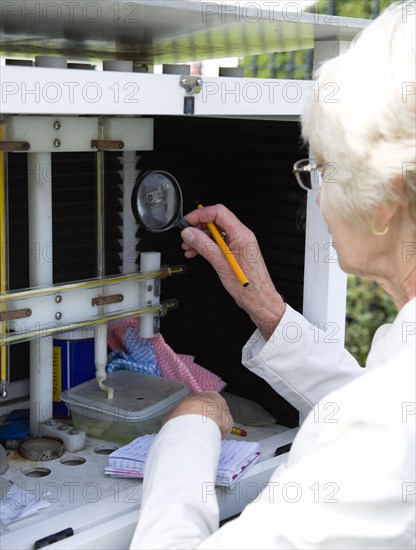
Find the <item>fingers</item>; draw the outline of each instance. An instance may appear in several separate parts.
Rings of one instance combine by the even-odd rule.
[[[215,257],[221,255],[219,247],[204,231],[194,227],[189,227],[182,230],[181,235],[184,242],[185,255],[190,258],[196,256],[194,255],[199,254],[215,265]]]
[[[228,233],[241,227],[242,225],[238,218],[227,208],[223,205],[219,204],[219,205],[208,206],[200,209],[197,209],[187,214],[185,218],[192,226],[200,228],[208,223],[215,223],[219,227],[220,227]]]
[[[198,253],[189,243],[184,240],[181,245],[183,249],[185,252],[185,257],[188,258],[192,258],[198,255]],[[199,228],[208,236],[210,241],[211,239],[211,233],[206,229]],[[191,233],[188,233],[188,239],[192,241]]]
[[[183,241],[181,245],[182,248],[185,252],[185,257],[189,259],[196,257],[198,254],[198,252],[190,246],[187,242]]]
[[[182,232],[182,237],[184,241],[182,247],[185,252],[185,257],[192,258],[199,254],[209,261],[216,269],[220,267],[219,261],[222,261],[220,249],[211,236],[211,232],[207,230],[207,224],[214,223],[217,229],[226,235],[227,242],[234,244],[234,250],[239,250],[249,242],[253,241],[254,237],[249,229],[241,223],[235,215],[223,205],[216,205],[194,210],[185,216],[186,220],[191,224],[191,227],[185,228]]]
[[[198,414],[204,417],[211,418],[218,426],[221,432],[222,438],[225,438],[230,432],[233,424],[232,417],[225,400],[217,392],[209,391],[191,395],[182,400],[168,415],[164,420],[164,423],[179,416],[190,414]]]

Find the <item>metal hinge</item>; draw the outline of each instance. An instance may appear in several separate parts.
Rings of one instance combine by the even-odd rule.
[[[17,152],[28,151],[30,148],[30,143],[25,141],[0,141],[0,151],[3,152]]]
[[[195,99],[194,94],[199,94],[202,88],[203,81],[200,76],[196,76],[182,75],[179,82],[180,86],[184,88],[188,95],[184,96],[184,104],[183,113],[186,115],[193,115],[195,112]]]
[[[203,80],[200,76],[196,76],[182,75],[180,78],[180,86],[184,88],[187,93],[195,94],[200,92],[203,84]]]

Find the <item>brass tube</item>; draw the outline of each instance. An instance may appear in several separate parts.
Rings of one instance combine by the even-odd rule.
[[[7,276],[8,274],[7,261],[7,195],[5,171],[5,153],[0,150],[0,293],[4,293],[7,289]],[[5,346],[0,347],[0,397],[7,397],[7,385],[9,381],[9,374],[8,370],[9,365],[8,357],[9,349]],[[6,336],[6,322],[1,322],[1,336],[3,340]],[[0,120],[0,141],[4,139],[4,125]],[[2,304],[1,311],[5,311],[5,304]]]

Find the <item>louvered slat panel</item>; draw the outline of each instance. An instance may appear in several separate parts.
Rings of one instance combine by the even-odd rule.
[[[94,153],[54,153],[52,157],[53,191],[53,275],[55,283],[66,282],[95,277],[97,272],[96,247],[96,164]],[[10,268],[9,289],[27,288],[29,284],[28,259],[29,255],[28,240],[27,159],[25,154],[8,154],[9,216],[9,264]],[[120,273],[121,265],[121,235],[120,228],[122,224],[121,187],[122,182],[119,174],[110,172],[105,178],[106,222],[106,270],[108,274]],[[29,377],[29,352],[28,343],[14,345],[10,346],[12,380]]]
[[[273,280],[287,302],[300,311],[302,307],[305,229],[299,226],[298,220],[304,205],[304,192],[298,188],[291,173],[293,162],[307,154],[301,150],[298,124],[287,122],[161,117],[155,120],[155,141],[154,152],[142,153],[138,165],[139,170],[161,169],[169,171],[179,180],[184,197],[184,212],[194,209],[196,199],[205,204],[223,203],[255,232]],[[175,297],[179,299],[180,308],[162,320],[161,333],[176,352],[194,354],[198,362],[221,376],[228,384],[229,391],[257,400],[283,424],[297,426],[298,416],[294,408],[278,395],[264,382],[241,366],[241,349],[254,328],[248,316],[240,310],[222,287],[212,268],[201,257],[188,262],[183,256],[179,228],[160,234],[152,234],[139,229],[139,250],[162,250],[162,263],[185,263],[188,268],[187,275],[164,281],[162,285],[162,298]]]

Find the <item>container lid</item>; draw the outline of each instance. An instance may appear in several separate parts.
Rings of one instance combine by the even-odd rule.
[[[60,397],[65,403],[79,406],[112,415],[115,419],[119,418],[127,422],[136,422],[146,420],[150,417],[156,416],[159,411],[176,403],[189,393],[189,389],[185,384],[167,378],[125,370],[119,370],[108,375],[105,384],[114,388],[114,397],[110,400],[105,392],[100,389],[96,379],[90,380],[63,392]]]

